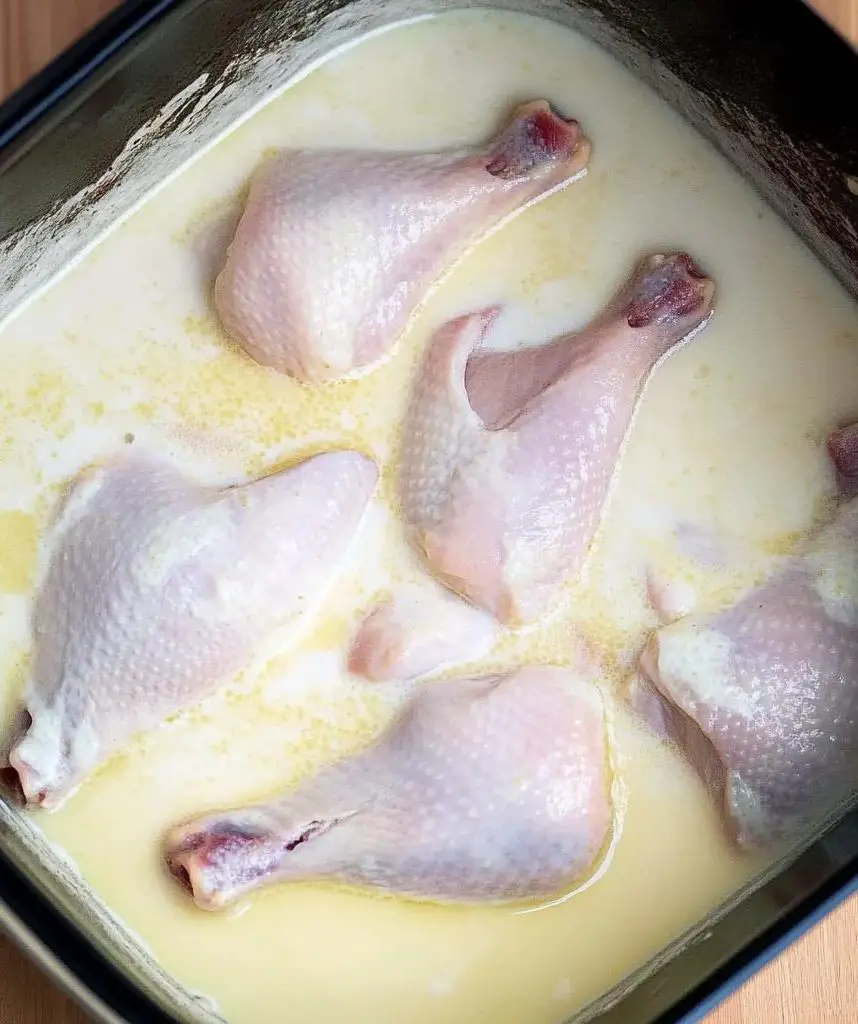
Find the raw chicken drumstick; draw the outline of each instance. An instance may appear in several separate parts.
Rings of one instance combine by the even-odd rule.
[[[461,902],[535,899],[556,894],[594,863],[612,826],[604,722],[598,690],[566,671],[554,668],[525,668],[505,677],[464,679],[424,686],[374,745],[325,769],[276,802],[207,816],[173,830],[166,840],[167,864],[203,909],[218,909],[261,886],[276,882],[318,879],[371,888],[418,899]]]
[[[375,682],[415,679],[457,662],[474,661],[488,653],[501,631],[494,619],[433,582],[405,589],[378,603],[366,617],[358,630],[349,653],[348,667],[350,672]]]
[[[405,432],[401,478],[403,509],[413,539],[438,579],[509,625],[533,621],[547,610],[564,580],[580,568],[598,524],[627,430],[644,386],[656,363],[706,324],[711,312],[714,287],[685,253],[645,258],[603,313],[579,333],[564,336],[541,347],[507,352],[473,352],[486,336],[500,310],[491,307],[443,325],[431,342],[412,399]]]
[[[727,609],[713,614],[692,614],[659,630],[641,657],[640,675],[632,687],[632,702],[658,730],[674,738],[722,802],[725,819],[739,846],[753,847],[784,839],[824,816],[837,802],[851,794],[858,783],[858,497],[842,501],[830,522],[812,535],[803,550],[767,581]],[[858,477],[858,429],[833,434],[828,446],[844,478]]]
[[[84,474],[72,490],[57,523],[52,556],[35,605],[33,671],[24,701],[29,723],[13,741],[9,760],[28,804],[54,808],[74,790],[86,774],[125,744],[134,733],[156,726],[170,714],[201,699],[219,681],[248,662],[268,635],[312,606],[345,554],[377,482],[376,464],[358,452],[340,451],[318,455],[299,465],[241,487],[213,491],[191,482],[170,465],[140,456],[117,458]]]
[[[519,106],[506,130],[484,148],[428,154],[363,151],[303,150],[282,153],[258,173],[215,290],[215,304],[225,329],[256,361],[310,382],[340,377],[381,358],[388,351],[433,283],[467,248],[517,212],[583,173],[592,149],[576,121],[560,118],[544,100]]]

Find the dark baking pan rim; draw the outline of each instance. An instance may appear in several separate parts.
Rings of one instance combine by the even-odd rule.
[[[25,82],[0,105],[0,151],[34,127],[111,59],[137,40],[139,36],[185,0],[123,0],[120,5],[92,27],[88,32],[54,59],[43,69]]]

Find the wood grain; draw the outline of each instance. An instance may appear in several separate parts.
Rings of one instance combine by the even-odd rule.
[[[59,52],[66,47],[118,4],[115,0],[0,0],[0,97],[4,96],[45,65]]]
[[[858,2],[854,0],[813,0],[812,6],[844,35],[858,46]],[[858,1011],[856,1011],[856,1018],[858,1018]]]
[[[858,897],[854,897],[759,974],[708,1018],[706,1024],[849,1024],[858,1020],[858,962],[854,953],[858,944]],[[114,0],[0,0],[0,100],[117,4]],[[86,1024],[88,1018],[8,943],[0,937],[0,1024]],[[814,7],[846,36],[858,45],[858,0],[815,0]]]

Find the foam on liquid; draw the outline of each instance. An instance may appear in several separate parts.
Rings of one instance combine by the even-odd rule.
[[[820,445],[831,425],[858,413],[858,316],[855,305],[759,199],[689,127],[602,51],[556,25],[507,13],[463,12],[394,29],[341,53],[278,98],[160,193],[0,335],[0,696],[9,714],[26,679],[29,605],[47,518],[65,481],[94,459],[132,443],[165,453],[209,483],[228,484],[269,470],[296,454],[347,442],[374,454],[384,466],[381,493],[347,573],[294,646],[282,641],[216,695],[136,743],[96,774],[62,810],[35,820],[178,979],[211,997],[233,1024],[336,1022],[556,1023],[617,982],[752,876],[761,863],[731,852],[712,802],[677,755],[648,736],[621,710],[614,715],[621,832],[606,870],[569,900],[536,912],[416,905],[314,885],[272,887],[226,915],[199,912],[162,871],[159,842],[166,827],[190,815],[267,796],[376,734],[402,698],[398,688],[356,684],[343,676],[343,648],[375,594],[421,575],[403,540],[393,504],[397,434],[416,360],[433,328],[446,318],[488,303],[506,302],[497,342],[539,341],[587,321],[644,253],[682,248],[691,252],[718,284],[716,315],[707,330],[660,368],[644,396],[593,558],[583,579],[570,584],[563,613],[541,628],[500,646],[486,665],[525,658],[561,663],[575,656],[575,626],[606,646],[618,671],[604,686],[616,690],[652,626],[637,569],[649,562],[691,585],[707,601],[748,584],[804,534],[834,485]],[[252,170],[270,147],[330,145],[428,150],[478,143],[492,134],[514,103],[542,96],[581,120],[595,146],[588,177],[527,212],[472,252],[434,293],[390,360],[359,380],[309,388],[255,365],[223,337],[212,314],[210,291]],[[737,571],[698,573],[670,539],[681,522],[742,539],[747,548]]]

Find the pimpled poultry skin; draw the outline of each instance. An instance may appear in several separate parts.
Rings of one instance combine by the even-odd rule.
[[[497,623],[490,616],[428,580],[422,585],[402,589],[374,606],[359,627],[349,652],[348,667],[350,672],[373,682],[400,681],[415,679],[452,664],[475,660],[487,654],[500,633]]]
[[[84,473],[75,483],[55,523],[50,560],[35,602],[32,674],[24,696],[25,721],[19,734],[13,737],[8,759],[27,804],[50,809],[64,801],[91,770],[121,748],[135,733],[155,727],[169,715],[201,699],[224,677],[241,668],[273,631],[292,622],[313,605],[336,570],[353,537],[376,485],[377,468],[369,458],[352,450],[321,454],[293,467],[243,486],[218,491],[195,484],[166,462],[140,455],[117,457]]]
[[[272,883],[323,880],[429,901],[456,902],[532,900],[556,894],[593,865],[612,826],[604,721],[598,690],[566,670],[534,666],[499,677],[425,684],[373,746],[326,768],[277,801],[204,817],[176,828],[166,838],[166,864],[202,909],[219,909],[258,888]]]
[[[588,327],[539,347],[509,352],[477,351],[501,310],[494,306],[442,325],[431,342],[415,387],[405,428],[400,483],[404,514],[413,541],[438,579],[508,626],[535,621],[549,609],[565,579],[581,567],[595,533],[632,417],[646,382],[657,363],[700,330],[711,316],[714,286],[687,254],[653,255],[642,261],[604,311]]]
[[[710,614],[690,614],[660,629],[640,657],[640,674],[631,686],[631,702],[653,727],[677,742],[718,798],[729,830],[741,848],[762,847],[791,837],[820,818],[858,785],[858,497],[843,498],[828,523],[813,533],[802,549],[763,584],[753,589],[732,606]],[[843,480],[858,478],[858,428],[832,434],[828,446]]]
[[[484,148],[435,153],[311,150],[285,152],[270,161],[252,181],[250,196],[215,287],[215,304],[226,331],[259,363],[310,382],[334,379],[371,364],[388,352],[433,283],[474,243],[517,212],[584,173],[591,149],[577,122],[559,117],[544,100],[519,106],[506,129]]]

